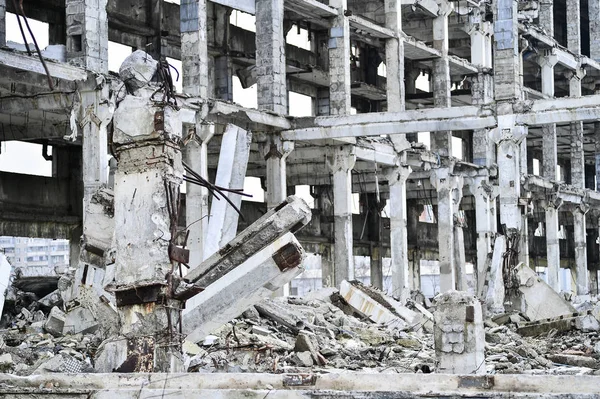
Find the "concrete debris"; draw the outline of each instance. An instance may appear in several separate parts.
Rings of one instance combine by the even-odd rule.
[[[288,373],[301,372],[326,373],[344,370],[367,370],[390,373],[426,373],[435,371],[437,362],[434,346],[434,335],[418,326],[399,328],[402,323],[376,323],[355,313],[337,291],[328,288],[305,297],[266,299],[245,310],[225,325],[217,328],[197,344],[185,341],[183,347],[185,370],[192,372],[237,372]],[[19,375],[59,372],[103,372],[126,371],[129,364],[127,339],[119,338],[103,341],[104,335],[100,327],[94,332],[93,322],[85,329],[90,314],[80,307],[66,315],[57,306],[48,311],[32,302],[25,312],[22,307],[10,315],[7,328],[0,331],[0,370]],[[484,369],[488,374],[507,373],[551,374],[599,374],[600,332],[594,330],[593,311],[564,318],[567,329],[545,328],[538,334],[521,335],[522,328],[547,321],[528,322],[523,316],[515,313],[495,318],[500,324],[489,319],[485,321]],[[463,319],[470,316],[466,308],[473,305],[466,300],[457,307],[449,302],[444,304],[454,312],[461,311]],[[67,326],[61,327],[70,314],[70,321],[77,315],[82,332],[75,334]],[[430,309],[436,317],[447,313],[439,299]],[[371,287],[360,286],[362,292],[374,291]],[[472,332],[463,330],[468,335]]]
[[[152,58],[153,57],[141,50],[136,50],[124,60],[119,70],[119,75],[131,93],[134,93],[138,90],[148,85],[152,80],[158,68],[158,62]]]
[[[518,289],[521,296],[512,299],[513,302],[512,307],[518,309],[528,320],[533,321],[558,317],[564,315],[568,315],[576,312],[575,308],[569,303],[562,298],[560,294],[555,291],[541,279],[537,275],[531,268],[521,263],[516,268],[516,275],[519,281],[519,285]]]

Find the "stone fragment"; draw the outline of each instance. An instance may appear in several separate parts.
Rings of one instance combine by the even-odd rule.
[[[98,329],[98,323],[90,310],[83,307],[79,306],[72,309],[67,313],[64,324],[63,333],[64,334],[92,333]]]
[[[1,355],[0,356],[0,371],[2,372],[6,372],[10,370],[13,367],[14,363],[12,357],[10,353],[5,353]]]
[[[158,63],[152,56],[141,50],[136,50],[124,60],[119,70],[119,75],[127,87],[130,92],[134,93],[141,88],[147,86],[155,74],[158,68]]]
[[[109,373],[113,372],[117,369],[127,360],[128,348],[127,339],[122,337],[115,338],[104,341],[98,348],[98,350],[94,359],[95,371],[102,373]]]
[[[556,363],[569,365],[579,367],[586,367],[596,369],[600,368],[599,367],[598,361],[595,359],[587,356],[583,356],[566,354],[555,354],[553,355],[547,355],[548,359]]]
[[[590,314],[589,314],[575,318],[575,328],[584,332],[600,331],[600,324],[596,318]]]
[[[49,315],[43,326],[44,330],[55,336],[61,336],[64,328],[66,317],[65,313],[61,311],[58,307],[54,306],[51,310]]]
[[[253,326],[251,330],[254,334],[266,336],[271,334],[269,333],[271,333],[269,329],[264,327],[258,326]]]
[[[303,367],[312,367],[314,363],[313,358],[310,352],[306,351],[304,352],[295,352],[292,356],[291,361],[298,366]]]

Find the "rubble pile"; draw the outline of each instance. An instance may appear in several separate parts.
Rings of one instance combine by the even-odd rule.
[[[356,282],[343,282],[341,289],[326,288],[303,297],[272,298],[261,301],[198,342],[185,341],[183,345],[185,368],[188,372],[321,373],[356,371],[384,373],[430,373],[436,370],[432,316],[436,307],[417,292],[405,306],[379,291]],[[542,374],[587,374],[600,375],[600,329],[596,318],[600,310],[600,304],[591,300],[575,307],[583,312],[552,319],[532,321],[523,313],[501,314],[485,320],[485,361],[487,374],[505,373]],[[68,317],[61,309],[61,305],[48,307],[49,299],[36,301],[24,292],[18,292],[19,296],[5,312],[0,337],[0,371],[22,375],[58,372],[96,372],[101,369],[94,359],[108,333],[101,325],[76,333],[66,325]],[[534,324],[539,334],[523,335],[518,332]],[[560,319],[571,324],[568,330],[553,328]]]

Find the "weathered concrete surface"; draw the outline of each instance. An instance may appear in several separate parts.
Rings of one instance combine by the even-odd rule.
[[[575,308],[556,292],[551,287],[538,277],[532,269],[520,263],[516,269],[518,280],[519,278],[519,290],[522,294],[522,301],[520,305],[521,312],[525,315],[532,321],[557,317],[563,315],[569,315],[576,312]]]
[[[197,342],[216,329],[239,315],[259,301],[268,297],[276,290],[302,272],[301,264],[305,256],[304,251],[292,233],[287,233],[272,244],[256,253],[240,265],[211,284],[203,291],[194,297],[193,306],[186,304],[186,310],[183,320],[183,331],[187,336],[188,341]]]
[[[478,300],[467,292],[453,291],[438,295],[435,299],[436,307],[434,314],[435,323],[434,328],[434,340],[439,372],[448,372],[458,374],[485,374],[485,334],[481,306]]]
[[[0,254],[0,316],[2,315],[5,299],[5,292],[9,285],[9,281],[12,269],[12,267],[6,258],[5,254]]]
[[[58,374],[23,377],[5,374],[0,375],[3,382],[0,393],[15,398],[30,398],[34,395],[52,394],[60,398],[114,399],[116,395],[125,399],[147,399],[161,396],[180,399],[193,397],[204,399],[214,398],[237,399],[242,396],[254,399],[271,398],[283,399],[350,398],[394,398],[398,399],[442,397],[463,397],[548,399],[553,398],[591,399],[597,397],[599,378],[594,376],[557,376],[511,375],[476,376],[433,374],[375,374],[359,373],[329,374],[316,376],[296,374],[269,375],[261,374],[218,374],[184,373],[115,374]]]

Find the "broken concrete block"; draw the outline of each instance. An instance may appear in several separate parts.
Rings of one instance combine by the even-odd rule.
[[[486,370],[485,361],[485,334],[482,315],[481,305],[475,297],[465,292],[455,291],[449,291],[436,297],[436,309],[434,313],[435,322],[434,335],[435,352],[438,365],[438,371],[442,373],[463,374],[485,374]]]
[[[372,321],[376,323],[383,324],[391,328],[406,329],[411,326],[406,321],[386,307],[372,298],[369,294],[345,280],[341,282],[339,292],[343,299],[359,313],[367,317]]]
[[[295,196],[290,196],[277,207],[269,211],[255,222],[240,233],[222,249],[198,266],[190,269],[185,279],[202,287],[208,286],[247,260],[251,256],[269,245],[288,232],[294,233],[311,221],[312,211],[305,201]]]
[[[554,363],[564,364],[577,367],[585,367],[589,368],[598,369],[600,366],[599,362],[595,359],[591,357],[585,356],[566,354],[553,354],[546,357]]]
[[[575,328],[584,332],[600,331],[600,324],[596,318],[592,314],[588,314],[583,316],[577,317],[575,320]]]
[[[10,370],[13,367],[14,363],[11,354],[7,353],[3,353],[5,354],[0,355],[0,372],[6,372]]]
[[[114,217],[114,195],[113,191],[105,187],[101,187],[92,195],[90,200],[85,209],[85,218],[86,222],[83,227],[83,240],[82,244],[81,259],[85,262],[101,268],[105,266],[104,254],[111,248],[115,225]]]
[[[313,357],[310,352],[306,351],[307,352],[297,352],[293,353],[290,360],[296,365],[300,367],[312,367],[314,363],[313,361]]]
[[[564,315],[569,315],[575,313],[574,307],[563,299],[560,294],[555,291],[541,279],[536,274],[531,268],[521,263],[515,269],[519,282],[519,290],[521,294],[521,304],[515,304],[513,300],[513,307],[517,306],[517,309],[531,321],[553,318]]]
[[[63,333],[64,334],[92,333],[98,329],[98,323],[90,310],[80,306],[79,306],[72,309],[67,313],[64,324]]]
[[[65,313],[61,311],[58,307],[53,307],[50,312],[47,319],[43,325],[44,330],[56,337],[62,335],[65,323],[66,317]]]
[[[268,297],[277,289],[302,272],[301,263],[304,258],[304,251],[292,233],[287,233],[273,244],[259,251],[239,266],[230,271],[193,298],[192,304],[185,304],[189,308],[183,315],[183,331],[192,342],[197,342],[209,333],[239,315],[250,306]]]
[[[79,373],[93,371],[93,369],[86,363],[77,359],[72,356],[62,353],[64,354],[59,354],[42,363],[34,372],[34,374],[59,373]]]
[[[111,373],[121,366],[127,359],[128,351],[128,343],[126,338],[122,337],[114,338],[102,342],[98,349],[94,360],[95,370],[100,373]]]
[[[258,335],[266,336],[271,334],[270,330],[268,328],[257,326],[252,326],[251,332]]]
[[[124,60],[119,69],[119,75],[127,87],[130,92],[134,93],[141,88],[147,86],[152,79],[158,68],[158,63],[152,56],[141,50],[136,50]]]
[[[495,239],[492,258],[488,278],[488,288],[486,296],[486,308],[493,314],[504,312],[504,303],[505,295],[502,271],[503,257],[506,250],[506,238],[501,235]]]

